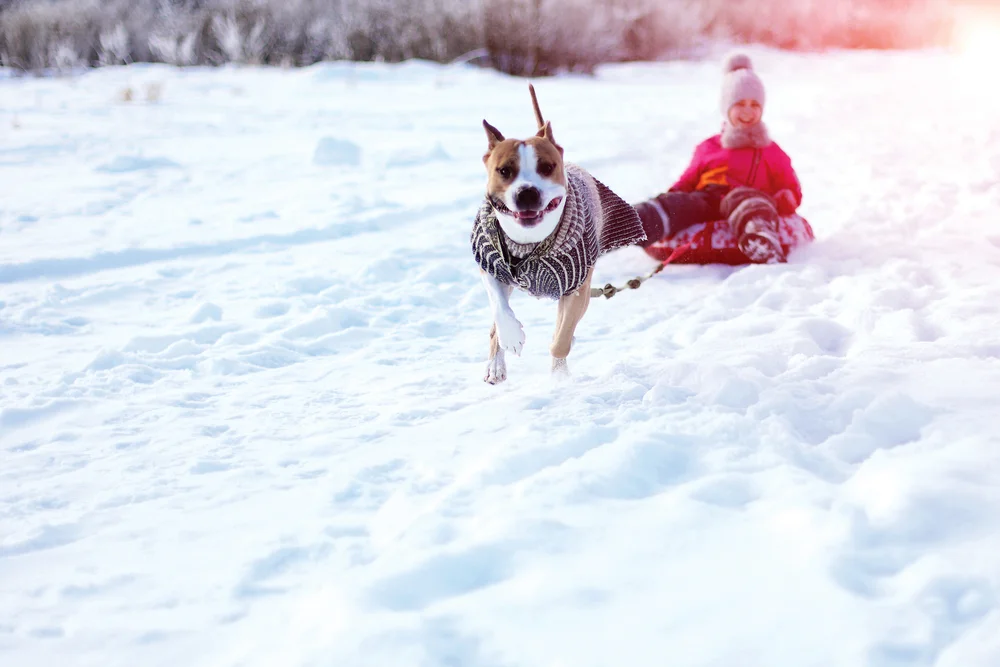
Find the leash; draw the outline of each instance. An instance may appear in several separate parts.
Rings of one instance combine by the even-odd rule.
[[[663,270],[666,266],[675,261],[685,254],[691,248],[692,244],[690,242],[675,249],[668,258],[660,263],[652,272],[645,276],[634,278],[628,281],[625,286],[620,287],[616,287],[609,283],[602,288],[591,288],[591,297],[596,297],[603,296],[609,299],[619,292],[629,289],[637,289],[647,280],[651,278]]]

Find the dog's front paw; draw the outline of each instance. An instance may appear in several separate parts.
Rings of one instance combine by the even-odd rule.
[[[497,355],[492,359],[488,361],[484,379],[488,383],[494,385],[504,382],[506,380],[507,374],[504,356],[502,351],[498,351]]]
[[[502,312],[495,318],[497,336],[500,349],[509,351],[519,356],[524,345],[526,339],[522,324],[517,320],[513,313],[509,312]]]

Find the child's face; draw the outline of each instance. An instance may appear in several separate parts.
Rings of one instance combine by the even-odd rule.
[[[761,120],[762,114],[762,108],[759,103],[753,100],[743,99],[731,106],[728,113],[730,123],[737,128],[745,128],[750,127],[756,124]]]

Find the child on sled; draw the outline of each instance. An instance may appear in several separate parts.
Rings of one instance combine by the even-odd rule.
[[[636,206],[648,239],[640,245],[646,247],[695,224],[723,219],[727,220],[741,252],[753,263],[785,262],[786,256],[778,235],[778,216],[793,214],[802,202],[801,187],[788,155],[769,137],[766,127],[761,120],[765,102],[764,86],[746,55],[736,53],[725,61],[721,98],[721,109],[724,119],[722,131],[701,143],[696,149],[690,165],[668,191]]]

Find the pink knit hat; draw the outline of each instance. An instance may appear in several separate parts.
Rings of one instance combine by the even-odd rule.
[[[744,99],[757,101],[763,109],[765,102],[765,89],[761,80],[753,70],[751,60],[746,54],[736,53],[726,59],[723,69],[723,79],[720,106],[723,116],[727,116],[730,108],[736,103]]]

